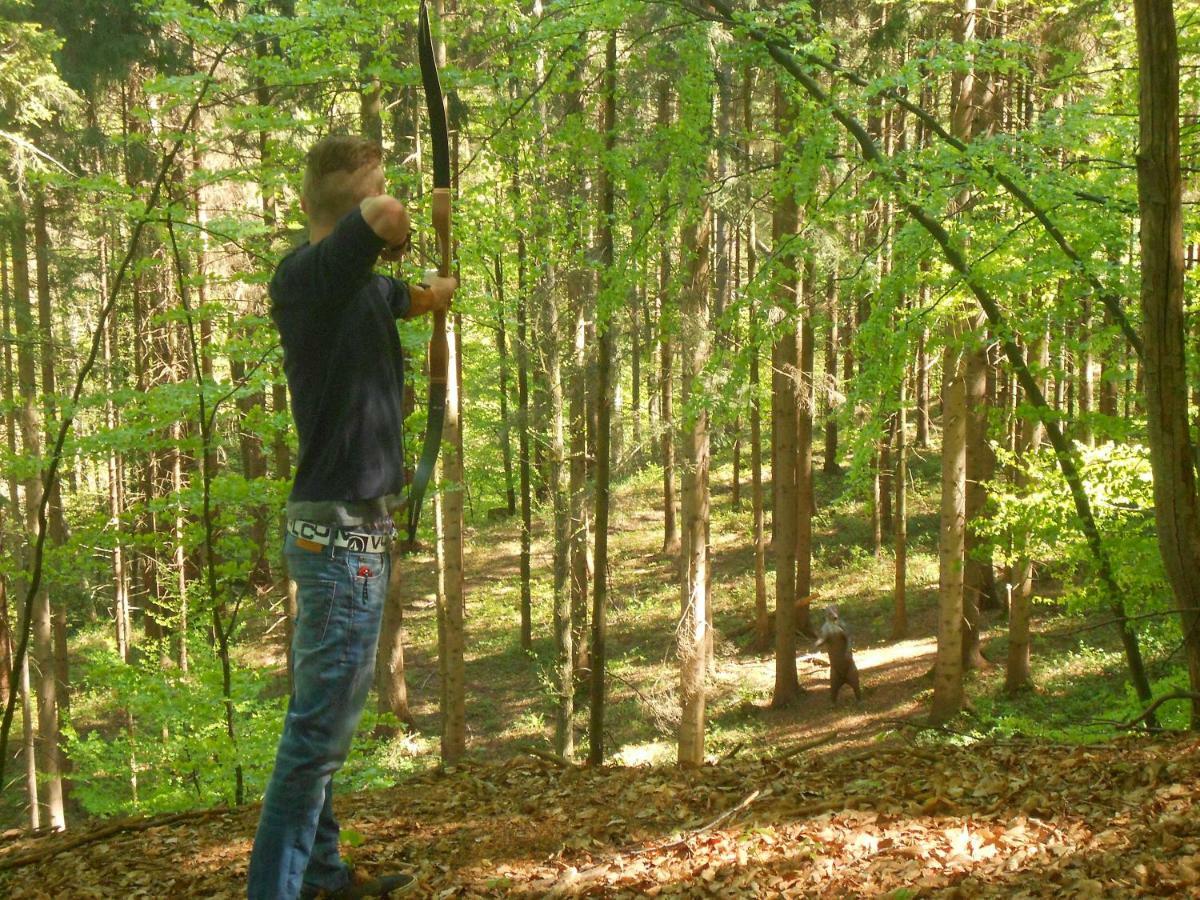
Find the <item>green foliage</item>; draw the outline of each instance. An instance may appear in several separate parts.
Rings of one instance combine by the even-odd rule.
[[[1007,480],[997,480],[988,485],[994,509],[980,532],[987,540],[979,553],[1011,566],[1026,558],[1042,563],[1072,585],[1067,595],[1074,609],[1107,609],[1110,600],[1094,579],[1094,561],[1081,530],[1067,486],[1050,449],[1018,459],[998,447],[999,463],[1020,472],[1027,487],[1020,489]],[[1129,614],[1168,609],[1170,598],[1154,529],[1152,481],[1148,448],[1135,444],[1106,443],[1093,448],[1077,444],[1082,462],[1081,473],[1102,538]]]
[[[284,699],[261,700],[265,674],[246,670],[234,671],[233,698],[239,726],[236,744],[231,743],[225,730],[221,669],[214,654],[198,629],[191,639],[189,672],[162,667],[153,647],[145,647],[141,661],[127,666],[106,646],[89,646],[85,651],[75,695],[74,726],[66,730],[68,756],[74,761],[77,799],[91,814],[110,815],[127,810],[157,812],[233,802],[233,768],[240,763],[244,768],[251,797],[264,789],[283,712]]]
[[[73,691],[72,724],[65,729],[67,753],[73,764],[74,796],[91,815],[108,816],[132,811],[154,813],[233,803],[233,767],[242,765],[249,799],[260,796],[271,773],[287,700],[281,689],[287,672],[234,665],[232,698],[237,722],[236,742],[231,742],[225,728],[221,664],[198,627],[190,636],[188,673],[162,664],[152,643],[138,648],[136,662],[123,664],[99,634],[84,638]],[[392,717],[367,709],[352,753],[338,780],[347,791],[386,787],[423,764],[413,752],[419,746],[401,734],[395,739],[373,737],[378,725],[395,732],[400,724]]]

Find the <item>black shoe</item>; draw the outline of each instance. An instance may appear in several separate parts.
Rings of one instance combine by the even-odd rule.
[[[322,891],[311,894],[302,893],[301,897],[316,900],[356,900],[360,898],[397,896],[407,893],[416,887],[417,881],[413,875],[406,873],[395,873],[373,877],[351,870],[351,882],[337,891]]]

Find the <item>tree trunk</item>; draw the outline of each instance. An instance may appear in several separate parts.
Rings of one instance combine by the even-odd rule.
[[[595,579],[592,609],[590,695],[589,763],[595,767],[604,763],[605,678],[606,674],[606,624],[608,576],[608,531],[609,527],[613,413],[613,366],[617,334],[617,317],[611,313],[604,322],[598,312],[597,420],[595,486]],[[600,234],[601,269],[607,294],[611,292],[618,276],[614,268],[614,242],[615,176],[610,167],[616,140],[617,35],[614,29],[606,40],[603,110],[603,129],[605,137],[605,163],[600,168],[601,221]]]
[[[630,376],[631,392],[631,416],[633,428],[633,448],[626,462],[627,467],[624,471],[639,471],[642,465],[642,388],[641,384],[642,350],[642,335],[641,310],[646,302],[646,272],[642,271],[639,275],[637,287],[630,292],[630,352],[631,372]]]
[[[122,534],[122,516],[124,512],[123,458],[114,448],[107,453],[107,491],[109,524],[112,534],[111,568],[113,585],[113,612],[117,653],[123,661],[129,662],[131,643],[129,588]],[[119,420],[118,411],[112,397],[120,386],[114,364],[113,345],[114,339],[118,339],[116,317],[111,317],[105,331],[102,348],[109,394],[105,402],[105,427],[112,431],[117,428]],[[101,305],[106,306],[109,300],[108,281],[107,240],[102,236],[99,245],[99,280]]]
[[[681,663],[681,717],[678,752],[679,765],[698,768],[704,760],[706,691],[705,680],[710,650],[711,602],[709,587],[709,428],[707,412],[693,400],[705,392],[703,376],[709,353],[709,290],[711,277],[710,232],[712,216],[707,202],[683,230],[683,255],[689,280],[682,294],[680,325],[682,343],[681,398],[686,413],[680,427],[684,458],[682,485],[681,621],[678,630],[678,652]],[[708,180],[711,170],[711,160],[697,174],[702,183]]]
[[[445,679],[443,689],[441,755],[444,763],[454,765],[465,751],[466,740],[465,719],[465,615],[463,533],[463,503],[464,479],[459,416],[459,384],[457,363],[456,323],[448,316],[447,337],[450,357],[447,364],[447,388],[442,450],[442,509],[440,539],[444,566],[443,589],[439,594],[445,633],[444,648]]]
[[[378,711],[392,714],[401,723],[409,729],[415,728],[415,720],[408,705],[403,637],[402,557],[399,544],[394,542],[390,551],[391,561],[389,580],[381,624],[379,644],[376,657],[375,684]],[[377,736],[388,733],[386,729],[377,730]]]
[[[767,541],[763,531],[762,452],[762,388],[758,362],[761,352],[758,334],[758,306],[750,301],[750,479],[751,503],[754,508],[754,595],[755,617],[755,650],[767,650],[770,646],[770,620],[767,610]],[[746,282],[754,281],[757,256],[754,245],[757,238],[754,216],[750,215],[746,238]]]
[[[892,641],[905,639],[908,630],[906,597],[907,563],[907,407],[908,398],[907,366],[900,377],[898,405],[896,413],[895,474],[894,572],[893,613],[891,635]]]
[[[965,560],[963,578],[963,664],[966,669],[987,669],[992,665],[982,654],[982,610],[997,605],[994,600],[994,576],[991,561],[976,558],[977,548],[981,542],[976,532],[978,520],[984,515],[987,498],[985,483],[993,477],[995,468],[994,454],[987,438],[988,418],[991,405],[987,392],[988,350],[986,344],[966,350],[966,508]],[[979,314],[971,325],[972,334],[981,336],[984,332],[984,318]]]
[[[961,344],[971,328],[971,322],[961,320],[952,326],[950,338],[943,355],[942,410],[943,425],[939,552],[939,597],[938,638],[931,717],[936,724],[954,717],[963,704],[963,659],[964,573],[966,533],[967,397],[967,352]],[[972,134],[974,75],[971,62],[965,70],[955,74],[953,88],[952,130],[956,137],[964,141]],[[955,38],[964,48],[975,41],[976,17],[976,0],[960,0]],[[960,193],[957,205],[960,210],[968,198]]]
[[[511,516],[516,515],[516,492],[514,479],[509,406],[509,372],[510,364],[507,346],[506,317],[507,308],[504,289],[504,274],[501,255],[497,253],[494,257],[494,267],[497,302],[496,321],[497,325],[496,338],[500,365],[498,374],[500,402],[500,439],[504,471],[505,494],[507,514]]]
[[[570,577],[574,662],[577,679],[591,667],[587,636],[588,602],[593,574],[590,546],[591,525],[588,513],[587,416],[587,353],[585,296],[588,273],[577,268],[568,275],[570,302],[574,319],[574,338],[569,381],[570,461],[569,465]]]
[[[65,827],[61,774],[58,749],[59,730],[50,600],[47,587],[43,584],[38,591],[32,612],[33,654],[38,673],[37,708],[37,747],[50,827],[58,831]],[[42,453],[41,419],[37,405],[38,389],[34,348],[38,342],[34,329],[28,263],[26,222],[18,206],[13,225],[12,255],[14,274],[14,315],[18,345],[18,377],[22,405],[19,419],[23,452],[27,459],[39,460]],[[25,522],[28,539],[27,547],[31,548],[39,533],[39,508],[42,501],[42,484],[38,473],[34,472],[25,481]],[[33,554],[26,550],[26,564]]]
[[[797,601],[794,626],[796,630],[814,638],[815,632],[811,624],[810,603],[812,590],[813,498],[813,430],[815,337],[813,332],[815,296],[815,263],[810,254],[804,263],[801,333],[798,351],[799,363],[795,388],[797,404],[796,469],[797,500],[796,585],[795,589]]]
[[[943,401],[942,488],[939,543],[939,609],[932,718],[936,722],[946,722],[959,711],[963,702],[963,569],[965,542],[966,421],[965,362],[962,351],[948,345],[943,358]]]
[[[838,475],[841,471],[837,460],[838,452],[838,431],[837,412],[839,404],[838,393],[839,303],[837,289],[837,272],[831,271],[826,290],[826,305],[829,325],[826,336],[824,366],[825,379],[824,400],[825,409],[823,474],[831,476]]]
[[[1081,300],[1080,305],[1080,319],[1078,327],[1078,338],[1081,345],[1077,365],[1078,413],[1078,429],[1080,441],[1090,447],[1095,447],[1094,425],[1092,417],[1095,406],[1094,391],[1094,359],[1092,348],[1093,331],[1090,313],[1090,305],[1087,300]]]
[[[518,269],[517,336],[518,396],[518,461],[520,485],[521,525],[520,572],[521,590],[521,645],[524,650],[532,650],[532,573],[531,568],[532,522],[531,466],[529,432],[531,426],[529,384],[529,338],[528,319],[530,304],[528,276],[528,253],[525,230],[519,227],[517,239]],[[512,183],[514,204],[519,211],[521,207],[520,173],[514,168]]]
[[[1139,91],[1140,141],[1137,160],[1141,227],[1142,277],[1141,297],[1144,322],[1146,398],[1154,482],[1155,514],[1160,550],[1180,614],[1191,690],[1200,692],[1200,497],[1197,493],[1194,448],[1188,425],[1188,391],[1184,305],[1182,188],[1179,141],[1179,79],[1177,33],[1171,0],[1135,0],[1140,70]],[[1200,730],[1200,701],[1193,697],[1190,728]]]
[[[1009,636],[1005,688],[1008,693],[1013,694],[1032,686],[1031,655],[1031,624],[1033,577],[1033,560],[1023,553],[1019,558],[1010,581],[1009,612]],[[1043,435],[1041,423],[1035,419],[1026,418],[1021,421],[1017,451],[1018,466],[1015,481],[1015,489],[1020,493],[1029,487],[1029,478],[1024,465],[1039,449]],[[1043,332],[1037,339],[1034,350],[1040,372],[1046,372],[1049,366],[1049,332]]]
[[[794,329],[781,327],[772,350],[774,397],[772,407],[772,427],[775,438],[775,463],[772,471],[776,500],[773,513],[773,543],[776,566],[775,652],[775,681],[771,705],[778,709],[791,705],[801,693],[795,660],[796,550],[798,535],[799,488],[796,461],[797,415],[798,407],[796,377],[798,370],[797,347]],[[798,286],[794,237],[798,226],[798,211],[795,193],[786,186],[775,200],[772,221],[772,239],[776,254],[776,302],[785,323],[796,314]],[[776,80],[774,101],[777,133],[791,134],[794,111],[782,84]],[[776,165],[781,168],[785,159],[781,142],[776,148]]]
[[[555,686],[558,691],[555,720],[555,749],[560,756],[569,760],[574,754],[573,716],[574,712],[574,659],[570,593],[568,584],[570,529],[567,495],[563,485],[565,462],[564,416],[558,317],[555,295],[555,269],[548,265],[542,286],[541,327],[542,357],[545,361],[546,407],[544,419],[551,440],[547,456],[548,488],[553,509],[553,581],[556,666]]]
[[[680,542],[676,518],[675,463],[675,428],[672,389],[672,377],[674,350],[673,341],[674,323],[668,298],[671,281],[671,227],[664,226],[659,263],[659,290],[660,398],[661,453],[663,472],[664,535],[662,552],[671,556],[679,552]],[[656,127],[662,132],[670,128],[672,115],[671,81],[664,78],[659,85]]]
[[[25,774],[26,792],[29,805],[29,816],[30,826],[34,831],[41,829],[41,806],[39,801],[36,741],[33,719],[33,707],[31,683],[29,666],[30,662],[29,653],[22,656],[21,676],[23,753],[25,757]]]

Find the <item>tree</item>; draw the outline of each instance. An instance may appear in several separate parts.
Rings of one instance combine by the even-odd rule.
[[[797,383],[798,373],[797,344],[793,319],[798,308],[799,279],[795,243],[798,226],[798,208],[794,188],[782,177],[777,185],[772,220],[772,241],[776,258],[774,318],[778,320],[772,354],[772,428],[775,453],[772,474],[776,500],[772,520],[772,535],[776,565],[775,642],[775,681],[771,705],[778,708],[788,706],[798,697],[800,690],[795,660],[796,558],[800,485],[797,477],[796,452],[798,397]],[[781,136],[791,133],[795,115],[794,101],[788,96],[787,86],[777,79],[774,99],[776,130]],[[776,165],[782,167],[787,152],[782,142],[776,147]]]
[[[1135,0],[1140,75],[1139,92],[1140,143],[1137,157],[1142,259],[1141,302],[1144,320],[1146,401],[1154,478],[1155,516],[1162,557],[1181,618],[1191,691],[1200,693],[1200,496],[1197,492],[1195,456],[1187,419],[1188,391],[1184,321],[1182,184],[1179,143],[1179,64],[1176,26],[1172,0]],[[1191,729],[1200,729],[1200,696],[1192,696]]]

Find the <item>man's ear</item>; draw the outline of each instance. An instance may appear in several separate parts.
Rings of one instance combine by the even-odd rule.
[[[300,204],[302,210],[306,216],[310,215],[309,210],[309,205],[307,199],[307,197],[302,195],[300,199]]]

